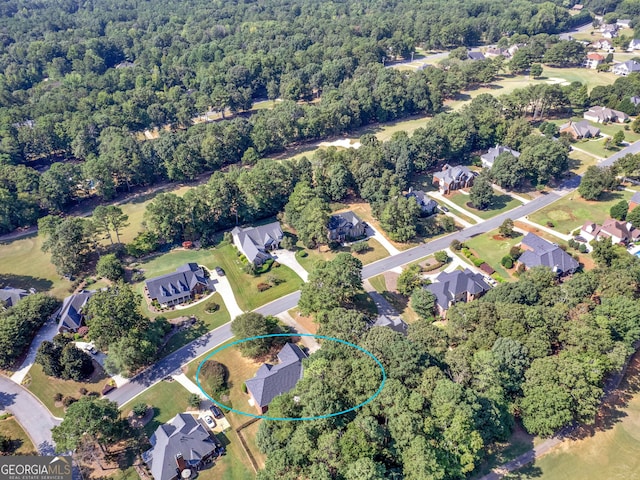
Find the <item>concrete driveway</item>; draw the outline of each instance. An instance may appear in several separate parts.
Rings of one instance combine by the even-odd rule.
[[[41,455],[50,455],[54,454],[55,445],[52,440],[51,429],[60,424],[61,420],[52,416],[48,409],[32,394],[25,388],[15,383],[7,377],[0,376],[0,410],[4,409],[12,413],[23,428],[27,433]]]
[[[294,252],[287,250],[283,249],[279,249],[272,252],[272,256],[281,264],[286,266],[292,269],[304,282],[308,282],[308,272],[301,266],[296,257]]]
[[[371,237],[378,241],[388,252],[391,256],[396,255],[400,252],[389,240],[370,224],[367,224],[365,232],[367,237]]]
[[[21,384],[34,362],[38,348],[43,341],[51,341],[58,331],[58,325],[54,318],[50,318],[43,326],[36,335],[29,348],[28,354],[18,370],[11,376],[11,380],[18,384]]]
[[[232,320],[236,317],[244,313],[244,312],[238,305],[233,290],[227,277],[218,275],[214,270],[210,270],[210,278],[215,282],[215,289],[221,296],[229,313]]]

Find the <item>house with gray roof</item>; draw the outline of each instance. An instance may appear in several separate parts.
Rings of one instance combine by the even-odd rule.
[[[630,102],[635,106],[636,106],[640,105],[640,97],[638,96],[631,96],[630,98]]]
[[[612,122],[623,123],[629,121],[629,117],[626,113],[608,108],[600,106],[595,106],[590,108],[590,109],[583,113],[583,118],[598,123],[603,123]]]
[[[405,196],[407,198],[414,198],[421,210],[422,216],[429,216],[435,213],[437,209],[438,205],[436,201],[426,195],[424,191],[420,190],[414,191],[411,187],[408,192]]]
[[[632,196],[629,201],[629,211],[633,210],[635,208],[639,205],[640,205],[640,192],[635,192]]]
[[[187,263],[177,268],[175,272],[150,279],[145,282],[145,290],[147,294],[152,301],[157,301],[162,308],[166,308],[187,302],[191,300],[195,294],[202,293],[207,290],[214,290],[213,282],[205,275],[204,269],[195,263]]]
[[[88,301],[95,292],[83,290],[75,294],[69,296],[64,299],[63,304],[59,312],[58,317],[59,322],[58,327],[58,333],[72,332],[75,333],[85,322],[85,307]]]
[[[482,52],[478,51],[468,51],[467,54],[468,59],[474,61],[481,60],[485,60],[485,56]]]
[[[297,383],[303,376],[303,371],[302,360],[308,356],[296,345],[291,343],[286,343],[278,355],[279,364],[273,365],[266,363],[260,367],[253,378],[246,381],[245,384],[255,406],[261,414],[267,411],[269,405],[274,398],[293,389]]]
[[[600,131],[597,127],[591,126],[587,120],[581,120],[583,121],[576,122],[570,121],[564,124],[559,127],[559,132],[562,133],[566,132],[570,135],[575,139],[587,138],[591,138],[596,137],[600,135]]]
[[[469,302],[481,296],[492,288],[486,281],[483,275],[474,272],[467,268],[464,270],[455,270],[451,272],[443,272],[438,275],[433,283],[424,287],[435,296],[437,309],[440,316],[444,317],[450,306],[458,302]]]
[[[367,224],[359,218],[354,212],[350,211],[334,214],[330,217],[327,225],[328,233],[328,240],[335,242],[340,242],[357,239],[363,237],[365,234]]]
[[[505,146],[497,145],[491,148],[484,154],[480,157],[483,166],[488,169],[492,168],[496,158],[503,153],[509,153],[517,158],[520,156],[520,152],[516,151]]]
[[[557,275],[562,276],[574,273],[579,266],[579,262],[559,247],[557,244],[550,242],[532,233],[528,233],[523,239],[520,246],[524,251],[518,259],[518,263],[524,265],[527,269],[540,266],[544,266],[549,268],[554,271]]]
[[[387,315],[379,315],[376,320],[372,325],[372,327],[384,327],[389,328],[395,331],[404,335],[407,335],[408,326],[402,319],[402,318],[396,315],[389,316]]]
[[[190,413],[180,413],[168,422],[159,426],[149,440],[153,447],[142,454],[142,458],[150,470],[154,480],[176,480],[180,478],[190,478],[196,472],[204,468],[221,451],[219,444],[209,433]],[[187,473],[182,473],[186,470],[191,470]]]
[[[256,266],[260,266],[267,260],[272,258],[269,252],[278,248],[283,237],[283,233],[278,221],[267,224],[256,227],[248,227],[244,228],[236,227],[231,231],[234,244],[238,249],[250,262]]]
[[[631,73],[640,72],[640,63],[634,60],[631,60],[614,65],[612,69],[612,72],[617,75],[625,76]]]
[[[441,194],[447,194],[455,190],[472,186],[476,175],[476,173],[471,171],[465,166],[456,166],[452,167],[448,164],[444,164],[442,171],[434,173],[433,178],[433,183],[437,185]]]
[[[23,298],[30,294],[28,292],[22,289],[6,286],[0,290],[0,308],[4,303],[4,308],[10,308],[14,306]]]

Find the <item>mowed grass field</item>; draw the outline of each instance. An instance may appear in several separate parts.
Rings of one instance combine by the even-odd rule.
[[[594,221],[600,223],[609,217],[609,211],[612,206],[622,200],[629,200],[633,192],[624,191],[606,192],[601,195],[601,200],[595,201],[588,201],[583,199],[576,191],[551,204],[529,216],[530,220],[541,225],[547,226],[549,221],[554,225],[554,229],[563,234],[569,234],[576,229],[581,227],[586,221]]]
[[[457,192],[447,197],[447,198],[460,207],[463,212],[468,211],[483,219],[488,219],[522,205],[522,203],[510,196],[494,190],[495,195],[493,204],[487,210],[479,210],[467,205],[470,200],[470,196],[459,192]]]
[[[319,248],[311,249],[304,248],[300,241],[297,246],[301,249],[297,253],[296,257],[305,270],[309,272],[313,270],[316,263],[321,260],[326,261],[334,259],[337,254],[342,252],[347,253],[351,253],[349,247],[343,246],[334,250],[330,250],[325,244]],[[389,253],[376,239],[370,238],[366,240],[370,249],[363,253],[354,253],[352,255],[360,260],[365,265],[387,257]],[[307,253],[306,257],[299,255],[303,251]]]
[[[0,434],[4,436],[12,441],[12,448],[11,455],[33,455],[37,454],[36,448],[34,446],[28,435],[17,421],[16,419],[11,416],[0,421]]]
[[[499,275],[506,280],[511,278],[511,273],[515,272],[515,268],[508,271],[500,264],[501,260],[504,256],[508,255],[511,248],[521,242],[523,235],[512,238],[497,238],[498,234],[498,229],[479,235],[471,239],[465,241],[464,244],[474,252],[476,256],[482,259],[497,271]],[[459,256],[464,262],[469,262],[460,251]]]

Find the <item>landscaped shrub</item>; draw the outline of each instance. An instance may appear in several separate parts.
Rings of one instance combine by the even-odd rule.
[[[576,236],[580,235],[581,231],[580,229],[577,229],[572,232],[572,235]]]
[[[87,394],[88,392],[89,391],[85,388],[83,387],[82,386],[79,390],[80,395],[84,395],[83,396]]]
[[[514,246],[510,248],[509,255],[514,261],[518,259],[522,253],[522,251],[519,246]]]
[[[447,252],[445,251],[438,251],[434,253],[434,258],[439,262],[444,263],[448,262],[449,258]]]
[[[201,400],[200,396],[194,393],[189,395],[188,400],[189,405],[194,408],[198,408],[200,406]]]
[[[524,264],[520,264],[517,268],[517,271],[520,275],[520,273],[524,273],[526,270],[526,266]]]
[[[207,360],[201,368],[201,377],[204,384],[207,389],[207,393],[211,395],[221,394],[228,389],[228,379],[229,373],[227,367],[223,364],[214,360]]]
[[[62,399],[62,403],[64,407],[69,407],[71,404],[76,402],[77,400],[76,398],[69,396],[67,396]]]
[[[513,267],[513,259],[509,256],[505,256],[501,259],[501,263],[505,268],[510,269]]]
[[[233,236],[230,231],[226,231],[223,235],[223,241],[232,244],[233,242]]]
[[[281,264],[279,262],[275,261],[274,261],[272,265],[273,268],[277,268],[281,266]]]
[[[577,247],[578,243],[574,239],[570,239],[568,242],[569,247],[573,248],[574,249],[579,248]]]
[[[284,236],[280,243],[280,248],[292,251],[296,250],[295,249],[295,242],[293,238],[289,235],[284,235]]]
[[[257,286],[258,291],[261,292],[268,290],[272,286],[266,283],[259,283]]]
[[[587,247],[584,243],[580,243],[578,249],[579,252],[585,254],[583,253],[587,253]]]
[[[546,222],[546,226],[550,228],[554,228],[555,226],[554,222],[548,221]]]
[[[422,271],[425,272],[429,272],[437,269],[443,266],[445,264],[441,262],[437,262],[437,263],[429,265],[425,267],[423,267]]]
[[[63,398],[63,397],[62,393],[59,392],[53,395],[55,396],[53,397],[55,402],[60,402]]]
[[[350,250],[353,253],[360,254],[365,252],[369,250],[369,245],[367,241],[358,241],[360,242],[356,242],[351,245]]]
[[[205,307],[205,312],[208,313],[213,313],[219,310],[220,306],[219,304],[214,301],[211,301],[207,303]]]
[[[246,393],[244,394],[248,393],[247,387],[245,383],[242,384],[242,389],[243,393]]]
[[[298,255],[300,258],[304,258],[308,256],[308,252],[307,252],[303,250],[302,249],[299,253],[298,251]]]
[[[463,243],[456,239],[453,239],[450,244],[450,248],[455,251],[460,251],[463,247],[464,246]]]
[[[136,416],[141,417],[146,414],[148,407],[146,403],[142,402],[135,404],[132,409],[133,412]]]
[[[486,262],[482,259],[475,257],[471,258],[472,263],[477,267],[479,267]]]
[[[267,283],[268,283],[273,286],[276,286],[284,282],[284,280],[279,278],[274,275],[268,275],[267,278]]]

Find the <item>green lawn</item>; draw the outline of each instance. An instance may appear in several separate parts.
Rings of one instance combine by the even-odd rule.
[[[304,248],[300,241],[297,245],[299,249],[297,253],[296,257],[301,265],[309,272],[313,270],[316,262],[320,260],[327,261],[332,260],[340,252],[350,253],[350,248],[343,246],[337,249],[331,250],[326,246],[321,246],[320,248],[310,249]],[[361,254],[352,254],[357,258],[362,261],[363,265],[371,263],[389,256],[388,252],[376,239],[370,238],[366,241],[371,249]],[[306,257],[299,255],[303,251],[308,253]]]
[[[30,382],[26,386],[49,410],[55,416],[60,417],[64,416],[64,406],[56,406],[54,399],[55,393],[61,393],[64,397],[69,396],[77,399],[81,397],[80,388],[85,388],[90,392],[100,392],[107,382],[108,378],[101,368],[97,367],[92,376],[87,382],[78,382],[71,380],[63,380],[45,375],[40,364],[34,364],[30,370],[27,379],[30,378]]]
[[[600,223],[609,217],[609,209],[616,203],[623,199],[628,200],[632,196],[632,192],[624,191],[616,191],[614,192],[606,192],[601,195],[601,200],[597,201],[589,201],[582,199],[578,193],[574,192],[553,203],[529,216],[529,219],[538,224],[545,226],[550,222],[554,225],[554,229],[561,233],[568,234],[580,227],[587,221],[594,221]]]
[[[182,385],[175,381],[169,382],[165,381],[161,381],[132,400],[123,405],[121,408],[124,418],[130,413],[134,405],[140,403],[145,403],[154,408],[154,415],[152,419],[143,429],[149,438],[161,424],[168,421],[179,413],[185,412],[189,406],[188,399],[190,394]]]
[[[573,172],[580,174],[584,173],[589,166],[597,165],[598,161],[595,157],[589,154],[575,150],[572,150],[569,154],[569,169]]]
[[[213,266],[218,265],[223,268],[232,287],[239,306],[244,310],[251,310],[270,302],[299,289],[303,282],[292,270],[283,265],[272,267],[270,272],[256,277],[246,273],[242,269],[243,265],[236,254],[236,250],[231,244],[222,244],[210,251],[213,261]],[[266,281],[270,274],[284,282],[263,292],[257,291],[257,285]]]
[[[486,210],[479,210],[467,205],[470,200],[470,196],[459,192],[456,192],[447,198],[457,205],[464,211],[468,211],[484,219],[488,219],[522,205],[522,203],[510,196],[494,190],[495,195],[493,205]]]
[[[42,238],[34,235],[7,243],[0,243],[0,283],[20,288],[27,289],[32,287],[41,292],[47,292],[60,299],[69,295],[70,282],[61,278],[50,261],[50,255],[41,251]]]
[[[15,418],[11,417],[11,416],[0,421],[0,434],[4,436],[12,441],[12,450],[10,453],[13,455],[35,455],[37,451],[29,437]]]
[[[480,258],[493,267],[500,276],[506,280],[510,278],[508,271],[500,264],[502,258],[508,254],[511,247],[517,244],[522,240],[522,236],[506,239],[500,238],[495,240],[493,237],[498,235],[498,230],[493,231],[483,234],[477,236],[464,242],[464,244],[468,247]],[[464,261],[468,261],[460,251],[459,256]],[[516,271],[513,268],[511,272]]]

